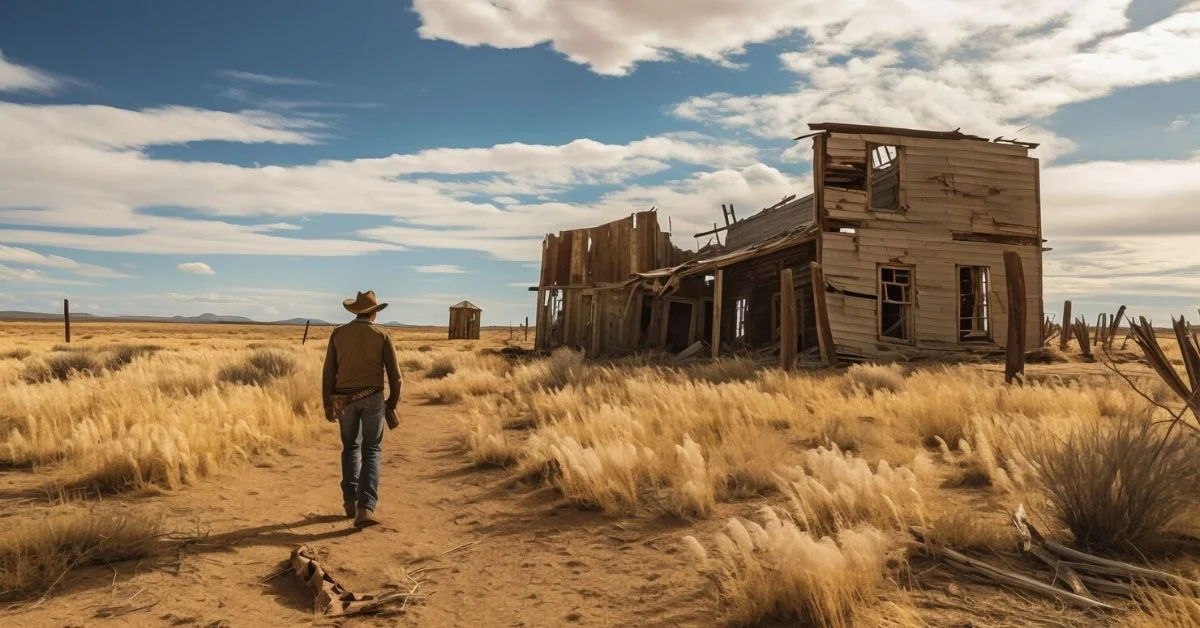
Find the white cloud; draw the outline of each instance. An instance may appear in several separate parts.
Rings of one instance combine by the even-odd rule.
[[[191,274],[204,275],[213,275],[216,273],[208,264],[200,262],[186,262],[176,265],[179,271]]]
[[[1168,132],[1174,132],[1182,130],[1190,125],[1194,120],[1200,120],[1200,114],[1193,114],[1191,115],[1178,115],[1168,125],[1164,130]]]
[[[440,274],[460,274],[468,272],[461,267],[456,265],[440,264],[442,265],[436,265],[416,266],[412,267],[417,273]]]
[[[107,107],[49,107],[0,103],[0,133],[0,222],[15,226],[0,230],[0,241],[101,251],[190,254],[355,255],[451,242],[510,258],[528,259],[529,242],[548,231],[614,218],[638,209],[633,200],[611,195],[607,204],[574,207],[554,201],[557,195],[584,185],[618,186],[677,167],[695,168],[716,167],[732,173],[756,167],[756,149],[691,133],[667,134],[616,145],[582,138],[559,146],[512,143],[483,148],[436,149],[348,161],[328,160],[309,165],[248,167],[229,164],[152,158],[144,149],[157,144],[206,140],[310,143],[309,122],[254,112],[231,113],[182,108],[130,111]],[[370,240],[303,239],[284,235],[308,216],[341,214],[377,216],[383,224],[364,232]],[[188,218],[147,215],[138,210],[149,207],[185,207],[202,216]],[[548,200],[526,206],[510,196],[502,207],[481,199],[501,194],[538,196]],[[220,216],[289,218],[294,222],[245,223],[220,220]],[[91,233],[45,230],[40,227],[92,229]],[[690,184],[685,180],[662,187],[665,194]],[[680,211],[709,215],[712,204]]]
[[[781,54],[783,65],[798,77],[791,92],[754,95],[711,94],[686,100],[674,109],[680,117],[746,130],[764,137],[784,138],[805,130],[805,122],[836,121],[941,129],[956,128],[990,137],[1000,135],[1044,143],[1034,154],[1048,161],[1075,148],[1074,143],[1037,124],[1067,104],[1095,99],[1127,87],[1180,80],[1200,75],[1200,6],[1194,5],[1137,31],[1127,30],[1126,0],[1108,0],[1065,7],[1052,3],[1009,1],[981,10],[976,3],[943,0],[899,13],[873,3],[845,2],[815,12],[803,30],[811,41],[805,49]]]
[[[0,264],[0,283],[19,283],[43,285],[63,285],[92,286],[97,284],[92,282],[64,279],[47,276],[43,271],[36,269],[15,268]]]
[[[270,86],[321,86],[325,83],[308,79],[271,75],[246,71],[232,70],[222,70],[215,72],[226,78],[238,81]]]
[[[0,92],[7,91],[13,91],[51,92],[61,87],[64,81],[41,70],[27,66],[21,65],[7,59],[0,49]]]
[[[119,272],[113,269],[101,266],[81,263],[66,257],[54,255],[46,255],[27,249],[7,246],[0,244],[0,262],[5,262],[27,266],[37,266],[68,270],[78,275],[97,278],[108,278],[113,279],[134,278],[134,276]]]

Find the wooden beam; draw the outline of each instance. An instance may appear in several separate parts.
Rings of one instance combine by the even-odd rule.
[[[810,268],[814,301],[814,317],[817,330],[819,348],[822,361],[826,366],[836,366],[837,362],[832,334],[828,317],[823,270],[819,262],[810,262]]]
[[[589,354],[592,358],[600,355],[601,348],[602,326],[600,318],[601,316],[600,295],[593,293],[592,298],[590,338]]]
[[[547,291],[545,288],[540,288],[537,295],[537,302],[535,312],[535,328],[534,347],[536,351],[546,347],[546,338],[548,326],[550,324],[548,310],[545,302]]]
[[[715,277],[713,293],[713,310],[711,346],[711,357],[715,359],[719,356],[721,335],[721,324],[723,293],[723,277],[724,273],[723,269],[717,269],[715,273]]]
[[[780,273],[780,353],[781,369],[790,370],[794,365],[796,356],[797,338],[796,303],[792,268],[783,268]]]
[[[1004,257],[1008,302],[1008,333],[1006,343],[1005,383],[1010,383],[1020,373],[1023,377],[1026,339],[1026,292],[1024,275],[1020,255],[1015,251],[1004,251]]]
[[[1059,348],[1061,352],[1067,350],[1072,333],[1073,322],[1071,316],[1071,301],[1067,299],[1064,303],[1063,316],[1061,324],[1063,328],[1060,335]]]

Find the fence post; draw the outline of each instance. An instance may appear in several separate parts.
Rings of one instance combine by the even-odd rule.
[[[306,342],[308,333],[311,320],[306,320],[306,323],[303,335],[302,342],[303,346]]]
[[[63,303],[64,311],[64,320],[65,342],[69,344],[71,340],[70,321],[69,301],[65,298]]]

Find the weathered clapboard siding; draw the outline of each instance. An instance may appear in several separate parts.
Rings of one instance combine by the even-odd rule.
[[[903,207],[900,211],[872,210],[867,190],[848,189],[836,178],[821,187],[822,220],[854,226],[854,234],[827,227],[820,238],[821,262],[829,289],[826,299],[831,330],[840,352],[874,356],[936,350],[1006,346],[1007,334],[1006,278],[1002,252],[1016,249],[1022,258],[1027,289],[1027,329],[1040,329],[1043,312],[1040,263],[1041,243],[1038,161],[1027,156],[1027,147],[974,140],[925,138],[880,134],[830,132],[824,139],[824,171],[836,171],[838,167],[866,169],[871,144],[900,146],[899,158]],[[914,339],[907,345],[880,339],[878,325],[878,266],[887,262],[912,266],[914,309]],[[985,266],[990,269],[989,302],[992,343],[958,343],[958,266]],[[954,240],[954,233],[1027,238],[1026,244]],[[1028,333],[1027,349],[1040,345],[1039,337]]]
[[[1016,248],[1021,255],[1026,271],[1027,292],[1026,329],[1038,329],[1041,323],[1042,309],[1040,278],[1037,271],[1038,247],[1010,247],[1002,244],[953,241],[949,233],[906,234],[903,239],[886,229],[861,228],[857,234],[824,233],[822,254],[827,283],[837,291],[827,295],[830,324],[837,346],[859,353],[873,355],[892,343],[878,339],[877,299],[840,293],[844,291],[873,296],[878,296],[878,265],[890,263],[909,265],[913,268],[915,349],[934,348],[930,342],[942,347],[957,345],[958,301],[957,266],[985,266],[990,268],[989,303],[994,347],[1005,347],[1007,330],[1006,278],[1003,261],[1003,250]],[[1027,339],[1027,349],[1037,348],[1039,342],[1035,336]],[[971,343],[962,347],[979,348],[981,343]]]
[[[735,249],[754,244],[770,237],[812,221],[813,217],[813,196],[809,195],[802,198],[796,199],[778,207],[765,210],[731,225],[728,230],[725,245],[727,249]]]

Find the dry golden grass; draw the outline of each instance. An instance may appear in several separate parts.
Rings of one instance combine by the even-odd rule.
[[[0,536],[0,598],[27,596],[49,593],[71,569],[90,564],[103,564],[150,556],[158,546],[160,530],[158,523],[129,517],[81,510],[23,522]]]
[[[781,620],[795,625],[841,627],[860,625],[856,620],[856,614],[874,603],[885,584],[885,566],[893,541],[886,534],[869,526],[843,530],[834,537],[816,537],[790,521],[781,518],[769,507],[761,511],[763,524],[734,518],[729,520],[724,533],[716,535],[714,557],[693,536],[684,537],[684,544],[698,560],[700,568],[713,582],[728,621],[740,625],[752,625],[767,620]]]
[[[150,485],[174,489],[228,467],[309,439],[326,428],[320,405],[320,371],[329,328],[313,328],[304,347],[299,342],[302,329],[289,327],[110,324],[91,323],[76,326],[76,337],[88,339],[62,346],[55,337],[58,328],[44,324],[13,324],[0,333],[0,350],[22,358],[0,360],[0,465],[54,465],[65,484],[104,491],[118,491]],[[496,358],[461,352],[462,343],[446,343],[439,354],[411,349],[414,342],[435,342],[436,330],[392,330],[401,358],[494,364]],[[405,372],[406,381],[421,386],[421,373]],[[468,391],[483,392],[479,386],[467,386]]]

